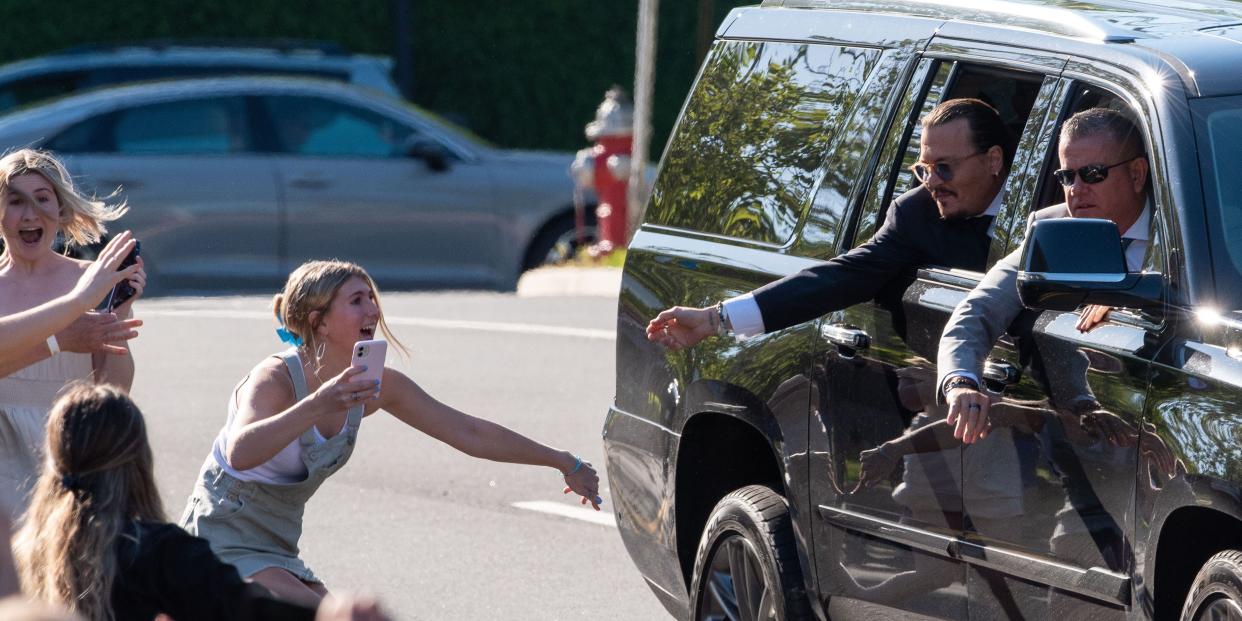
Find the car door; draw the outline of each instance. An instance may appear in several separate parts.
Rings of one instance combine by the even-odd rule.
[[[279,281],[277,195],[271,159],[253,152],[244,100],[233,96],[205,96],[124,107],[88,118],[49,140],[48,147],[67,156],[67,164],[87,191],[125,201],[130,211],[109,229],[114,231],[130,229],[140,241],[153,289],[194,287],[202,285],[235,284],[244,281],[270,283]]]
[[[972,527],[960,552],[970,559],[971,618],[1023,617],[1122,618],[1131,602],[1130,575],[1134,561],[1135,482],[1153,345],[1163,327],[1156,316],[1115,308],[1106,323],[1087,332],[1078,331],[1079,312],[1028,311],[1009,329],[1016,339],[1024,379],[1003,394],[1004,414],[998,408],[991,417],[995,433],[963,452],[963,476],[981,479],[998,470],[1019,472],[1021,514],[1005,520],[989,517],[983,505],[965,507]],[[1056,154],[1056,128],[1074,112],[1093,107],[1125,108],[1142,125],[1147,116],[1124,92],[1102,83],[1062,79],[1057,102],[1033,151],[1047,156],[1030,161],[1029,173],[1010,208],[1016,210],[1009,249],[1020,247],[1022,223],[1028,210],[1064,199],[1050,172],[1060,166]],[[1163,236],[1159,218],[1153,217],[1145,270],[1166,273]],[[1069,63],[1066,76],[1082,76],[1086,63]],[[1161,209],[1158,200],[1148,208]]]
[[[825,318],[821,331],[827,349],[816,372],[819,392],[813,396],[813,412],[828,436],[826,452],[832,456],[825,483],[813,490],[821,520],[831,533],[831,546],[821,551],[821,587],[833,593],[829,613],[846,619],[898,613],[935,618],[965,618],[969,609],[966,565],[951,553],[967,527],[964,499],[975,491],[962,481],[962,446],[939,424],[946,412],[935,400],[935,356],[941,330],[956,303],[975,285],[982,273],[928,267],[887,288],[874,300]],[[996,105],[1004,119],[1026,135],[1034,130],[1028,118],[1042,120],[1041,110],[1049,105],[1056,80],[1009,68],[925,58],[886,140],[878,171],[871,183],[853,239],[855,246],[872,236],[890,200],[916,184],[907,168],[918,158],[919,119],[941,101],[963,96],[999,98],[997,88],[1008,88],[1013,100]],[[999,257],[1006,240],[998,236],[992,243],[992,261]],[[1020,163],[1026,154],[1020,149],[1015,161]],[[1017,179],[1011,175],[1006,187],[1010,189]]]
[[[483,166],[444,149],[444,166],[405,154],[408,147],[416,142],[438,148],[435,137],[407,122],[349,102],[320,96],[280,94],[257,98],[271,125],[285,222],[284,259],[287,270],[309,260],[335,257],[360,263],[381,283],[405,283],[496,286],[502,282],[497,249],[501,230],[509,220],[507,206],[493,196],[491,180]]]

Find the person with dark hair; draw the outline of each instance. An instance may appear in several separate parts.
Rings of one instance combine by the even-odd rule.
[[[1140,131],[1126,115],[1112,109],[1094,108],[1076,113],[1061,126],[1059,156],[1062,168],[1053,173],[1065,192],[1066,202],[1039,210],[1030,216],[1032,221],[1048,218],[1077,217],[1109,219],[1116,224],[1121,234],[1128,270],[1140,270],[1149,244],[1151,209],[1148,205],[1149,166]],[[987,436],[990,398],[979,390],[979,377],[988,352],[1024,309],[1016,287],[1018,267],[1023,248],[1019,248],[995,264],[971,293],[958,305],[942,332],[938,356],[938,398],[949,403],[947,420],[955,426],[954,435],[968,445]],[[1089,305],[1083,309],[1077,328],[1086,332],[1106,320],[1109,308]],[[1086,384],[1080,381],[1081,390],[1070,398],[1092,399]]]
[[[911,169],[921,185],[893,200],[883,224],[869,241],[831,260],[793,274],[745,294],[704,308],[676,307],[662,311],[647,326],[647,338],[675,350],[690,347],[713,335],[751,336],[783,329],[874,298],[911,275],[917,267],[936,266],[982,271],[985,266],[991,239],[992,220],[1000,207],[1002,190],[1015,149],[1012,137],[995,109],[978,99],[954,99],[939,104],[923,119],[919,161]]]
[[[70,385],[54,404],[47,423],[47,455],[25,522],[14,539],[14,551],[25,595],[48,604],[62,606],[90,621],[154,619],[160,612],[179,620],[316,619],[316,610],[275,600],[260,586],[243,581],[234,567],[219,560],[211,551],[208,543],[165,521],[160,495],[154,481],[153,458],[141,412],[125,393],[115,386],[79,382]],[[319,618],[384,619],[371,602],[352,603],[344,615],[339,602],[326,604]]]

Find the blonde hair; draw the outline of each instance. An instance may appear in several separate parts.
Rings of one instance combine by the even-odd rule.
[[[276,295],[273,300],[273,310],[276,319],[285,329],[300,339],[305,351],[314,355],[318,363],[322,346],[316,335],[316,328],[341,287],[351,278],[358,277],[367,283],[375,297],[376,304],[380,311],[378,326],[380,331],[390,343],[394,345],[403,357],[408,355],[408,351],[392,334],[384,318],[379,289],[367,272],[360,266],[354,263],[336,260],[317,260],[305,262],[289,275],[282,293]],[[311,315],[317,310],[320,314],[313,322]]]
[[[87,197],[80,193],[64,165],[51,152],[27,148],[11,152],[0,158],[0,195],[9,191],[12,180],[24,174],[33,173],[41,175],[52,186],[60,206],[59,223],[67,243],[82,246],[98,242],[106,230],[105,223],[119,218],[129,210],[124,202],[110,206],[103,201]],[[0,202],[0,214],[7,206]]]
[[[153,458],[141,412],[119,387],[77,381],[69,385],[52,407],[47,425],[47,455],[24,523],[14,539],[13,548],[23,589],[28,596],[51,604],[63,606],[91,621],[112,621],[112,589],[118,570],[116,544],[132,520],[164,522],[162,503],[153,476]]]

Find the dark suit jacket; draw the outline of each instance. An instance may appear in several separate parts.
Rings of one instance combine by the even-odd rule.
[[[792,326],[873,298],[896,285],[902,290],[911,282],[916,267],[934,266],[982,271],[985,266],[991,241],[986,232],[990,218],[970,218],[963,220],[943,220],[929,192],[921,186],[896,198],[889,207],[884,224],[868,242],[826,262],[791,275],[755,290],[754,297],[759,306],[765,330],[769,332]]]

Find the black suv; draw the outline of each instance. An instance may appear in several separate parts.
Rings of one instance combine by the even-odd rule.
[[[909,0],[786,0],[735,10],[723,22],[663,156],[643,225],[630,246],[619,302],[616,398],[603,432],[620,534],[644,578],[672,614],[692,619],[909,618],[1242,618],[1242,311],[1242,203],[1242,136],[1242,4],[1212,0],[1176,2],[939,3]],[[1143,130],[1151,167],[1151,239],[1143,274],[1126,276],[1088,262],[1019,276],[1024,300],[1046,309],[1010,329],[993,350],[983,378],[986,389],[1024,415],[996,428],[985,441],[964,447],[950,437],[905,441],[946,411],[936,400],[936,350],[947,317],[983,274],[926,264],[875,300],[791,328],[747,339],[713,338],[678,352],[647,341],[644,327],[659,311],[676,305],[706,307],[847,251],[871,238],[893,198],[917,185],[908,167],[918,158],[920,118],[940,102],[961,96],[987,100],[1019,138],[987,265],[1022,245],[1029,212],[1064,200],[1054,176],[1059,124],[1078,110],[1103,106],[1125,111]],[[1119,244],[1087,220],[1047,229],[1047,243]],[[1085,333],[1077,331],[1076,301],[1106,301],[1118,307],[1105,325]],[[1090,413],[1059,412],[1050,393],[1067,385],[1089,392],[1097,406]]]

